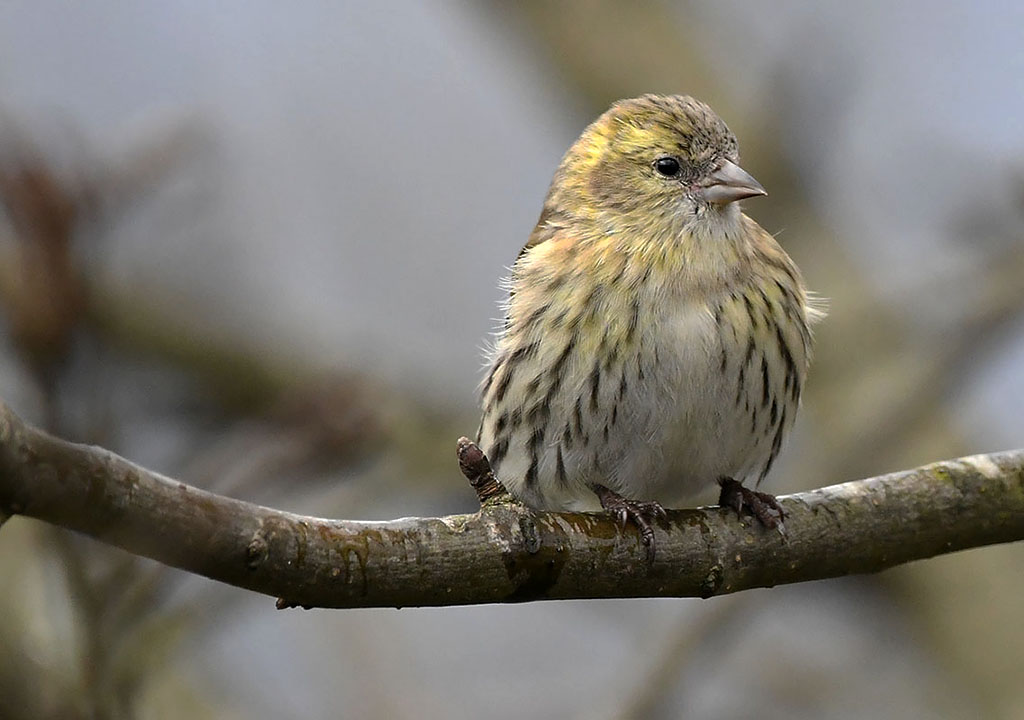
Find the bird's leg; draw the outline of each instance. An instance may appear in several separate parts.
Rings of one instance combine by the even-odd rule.
[[[655,554],[655,541],[652,523],[667,519],[667,513],[659,503],[630,500],[607,487],[599,484],[592,484],[591,488],[598,498],[603,508],[613,516],[621,528],[625,528],[626,524],[631,521],[636,525],[640,533],[641,540],[647,550],[647,558],[649,562],[653,562]]]
[[[785,512],[774,496],[770,494],[749,489],[731,477],[723,477],[718,480],[721,489],[718,504],[723,507],[730,507],[735,509],[738,515],[742,515],[745,509],[766,527],[782,529]]]

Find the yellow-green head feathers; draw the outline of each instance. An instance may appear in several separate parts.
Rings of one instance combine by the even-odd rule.
[[[564,157],[552,184],[548,203],[587,213],[628,214],[642,207],[648,215],[652,210],[675,211],[699,201],[699,184],[724,159],[738,165],[738,142],[726,125],[706,104],[687,96],[645,96],[618,102],[589,126]]]

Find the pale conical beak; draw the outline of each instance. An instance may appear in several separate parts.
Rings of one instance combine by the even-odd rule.
[[[766,191],[756,179],[736,164],[724,159],[721,164],[701,182],[703,196],[709,202],[720,205],[725,205],[742,199],[756,196],[767,195]]]

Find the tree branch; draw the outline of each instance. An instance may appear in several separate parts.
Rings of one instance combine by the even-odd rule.
[[[1024,450],[969,457],[781,498],[788,516],[786,537],[739,519],[730,511],[716,507],[670,511],[667,525],[658,531],[658,558],[649,566],[635,529],[619,530],[606,514],[533,512],[495,493],[476,514],[370,522],[305,517],[223,497],[153,473],[103,449],[69,443],[26,425],[0,402],[0,514],[20,514],[65,527],[169,565],[278,598],[280,607],[436,606],[572,598],[672,596],[705,597],[754,588],[882,570],[909,561],[978,546],[1024,539]]]

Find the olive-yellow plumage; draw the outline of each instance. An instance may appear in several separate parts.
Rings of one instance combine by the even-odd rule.
[[[634,500],[673,501],[724,478],[757,482],[768,472],[794,419],[811,354],[810,322],[819,314],[810,305],[799,271],[773,237],[740,211],[736,201],[765,192],[740,166],[736,138],[708,106],[690,97],[649,95],[619,102],[589,126],[564,157],[554,177],[538,223],[512,269],[505,325],[497,337],[483,389],[483,416],[478,440],[501,481],[527,505],[547,509],[595,509],[601,505],[636,518],[651,508]]]

